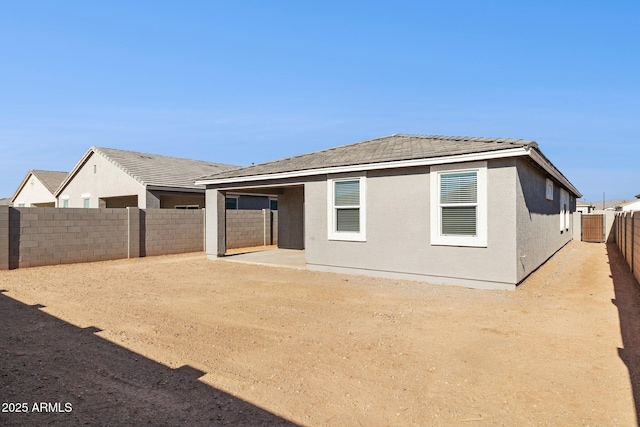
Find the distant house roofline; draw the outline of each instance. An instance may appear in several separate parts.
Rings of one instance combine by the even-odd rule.
[[[176,184],[175,175],[172,180],[166,174],[166,170],[156,167],[154,171],[145,170],[140,161],[163,162],[167,164],[179,163],[181,167],[191,167],[195,170],[211,168],[218,168],[222,170],[236,169],[240,166],[198,160],[124,150],[92,146],[85,153],[65,179],[56,190],[54,195],[58,197],[93,155],[99,155],[129,176],[145,188],[152,189],[159,189],[170,191],[202,192],[205,188],[198,188],[194,183],[197,173],[193,172],[195,176],[191,179],[186,180],[182,185]],[[130,166],[124,165],[121,160],[114,159],[118,156],[128,160],[135,159]],[[143,171],[152,178],[145,179]],[[141,166],[138,171],[136,166]],[[166,181],[162,182],[165,175]]]
[[[37,178],[53,196],[60,183],[68,176],[68,172],[31,169],[25,176],[18,188],[10,199],[11,203],[13,203],[28,181],[30,176],[33,176]]]

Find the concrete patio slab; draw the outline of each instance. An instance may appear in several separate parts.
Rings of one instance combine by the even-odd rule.
[[[301,269],[306,269],[306,265],[305,250],[282,249],[281,248],[266,250],[228,255],[218,259],[226,261],[248,263],[266,265],[273,265]]]

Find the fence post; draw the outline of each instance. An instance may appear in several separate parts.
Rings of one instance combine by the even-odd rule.
[[[634,211],[632,212],[631,213],[631,242],[630,246],[631,248],[630,261],[630,265],[631,271],[633,274],[634,270],[634,264],[635,248],[634,244],[635,238],[635,211]]]
[[[621,221],[620,214],[616,214],[616,245],[620,250],[620,230],[621,224],[620,226]]]
[[[9,218],[9,206],[0,206],[0,270],[9,270],[9,229],[10,225]]]
[[[128,233],[128,258],[136,258],[140,257],[140,208],[136,207],[127,207],[127,211]]]
[[[621,251],[626,261],[626,242],[627,236],[626,232],[627,226],[627,217],[626,212],[622,214],[624,221],[624,223],[621,231],[622,233],[622,244]]]

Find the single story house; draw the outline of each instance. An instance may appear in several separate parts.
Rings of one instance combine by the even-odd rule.
[[[576,212],[582,214],[589,214],[595,211],[596,207],[592,204],[578,201],[576,203]]]
[[[226,251],[225,196],[227,192],[254,192],[277,195],[279,200],[278,247],[304,250],[307,269],[415,280],[479,288],[512,289],[572,239],[572,213],[581,194],[541,151],[534,141],[506,139],[408,135],[400,134],[384,137],[214,174],[198,179],[197,184],[206,186],[207,221],[206,252],[210,259],[224,256]]]
[[[56,207],[56,202],[55,191],[68,175],[68,172],[51,171],[43,170],[30,170],[25,177],[14,194],[10,201],[16,207]]]
[[[618,210],[625,211],[640,211],[640,194],[635,196],[636,200],[628,202],[625,203],[620,205],[620,209]]]
[[[55,191],[58,207],[83,208],[116,208],[135,207],[144,208],[197,209],[205,208],[205,186],[193,184],[196,179],[204,175],[237,169],[239,166],[108,148],[94,146],[89,149]],[[267,196],[244,196],[237,193],[229,197],[228,205],[229,209],[261,209],[269,207],[270,202]]]

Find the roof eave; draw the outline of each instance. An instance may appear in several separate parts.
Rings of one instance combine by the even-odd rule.
[[[148,190],[166,191],[181,192],[204,193],[205,187],[203,186],[199,188],[193,187],[166,186],[164,185],[149,185],[149,184],[144,187]]]
[[[529,147],[514,148],[484,152],[449,156],[385,162],[319,168],[296,171],[240,177],[234,177],[214,179],[201,179],[196,181],[196,185],[210,185],[223,184],[281,179],[327,174],[398,168],[420,166],[424,166],[484,160],[529,155]]]
[[[305,170],[248,176],[213,179],[201,179],[195,182],[196,185],[218,185],[293,178],[326,174],[409,167],[420,166],[426,166],[464,162],[523,156],[528,156],[550,175],[573,193],[579,199],[582,195],[539,150],[537,144],[531,144],[522,147],[477,153],[440,157],[365,164],[309,169]]]
[[[75,177],[79,171],[85,164],[88,160],[91,155],[96,154],[102,156],[106,160],[111,163],[118,168],[131,177],[137,182],[144,187],[146,184],[142,181],[136,177],[132,175],[126,170],[117,162],[110,158],[105,153],[100,150],[100,147],[92,146],[87,151],[83,156],[69,173],[68,175],[55,192],[54,195],[56,198],[59,197],[62,192]]]
[[[580,198],[583,196],[580,192],[547,158],[543,155],[539,149],[533,147],[528,149],[530,157],[548,173],[569,190],[573,193],[576,198]]]
[[[59,197],[61,193],[64,189],[75,176],[83,165],[85,164],[88,159],[95,151],[95,147],[90,147],[80,160],[76,164],[72,170],[70,171],[68,175],[59,186],[54,193],[54,197]]]

